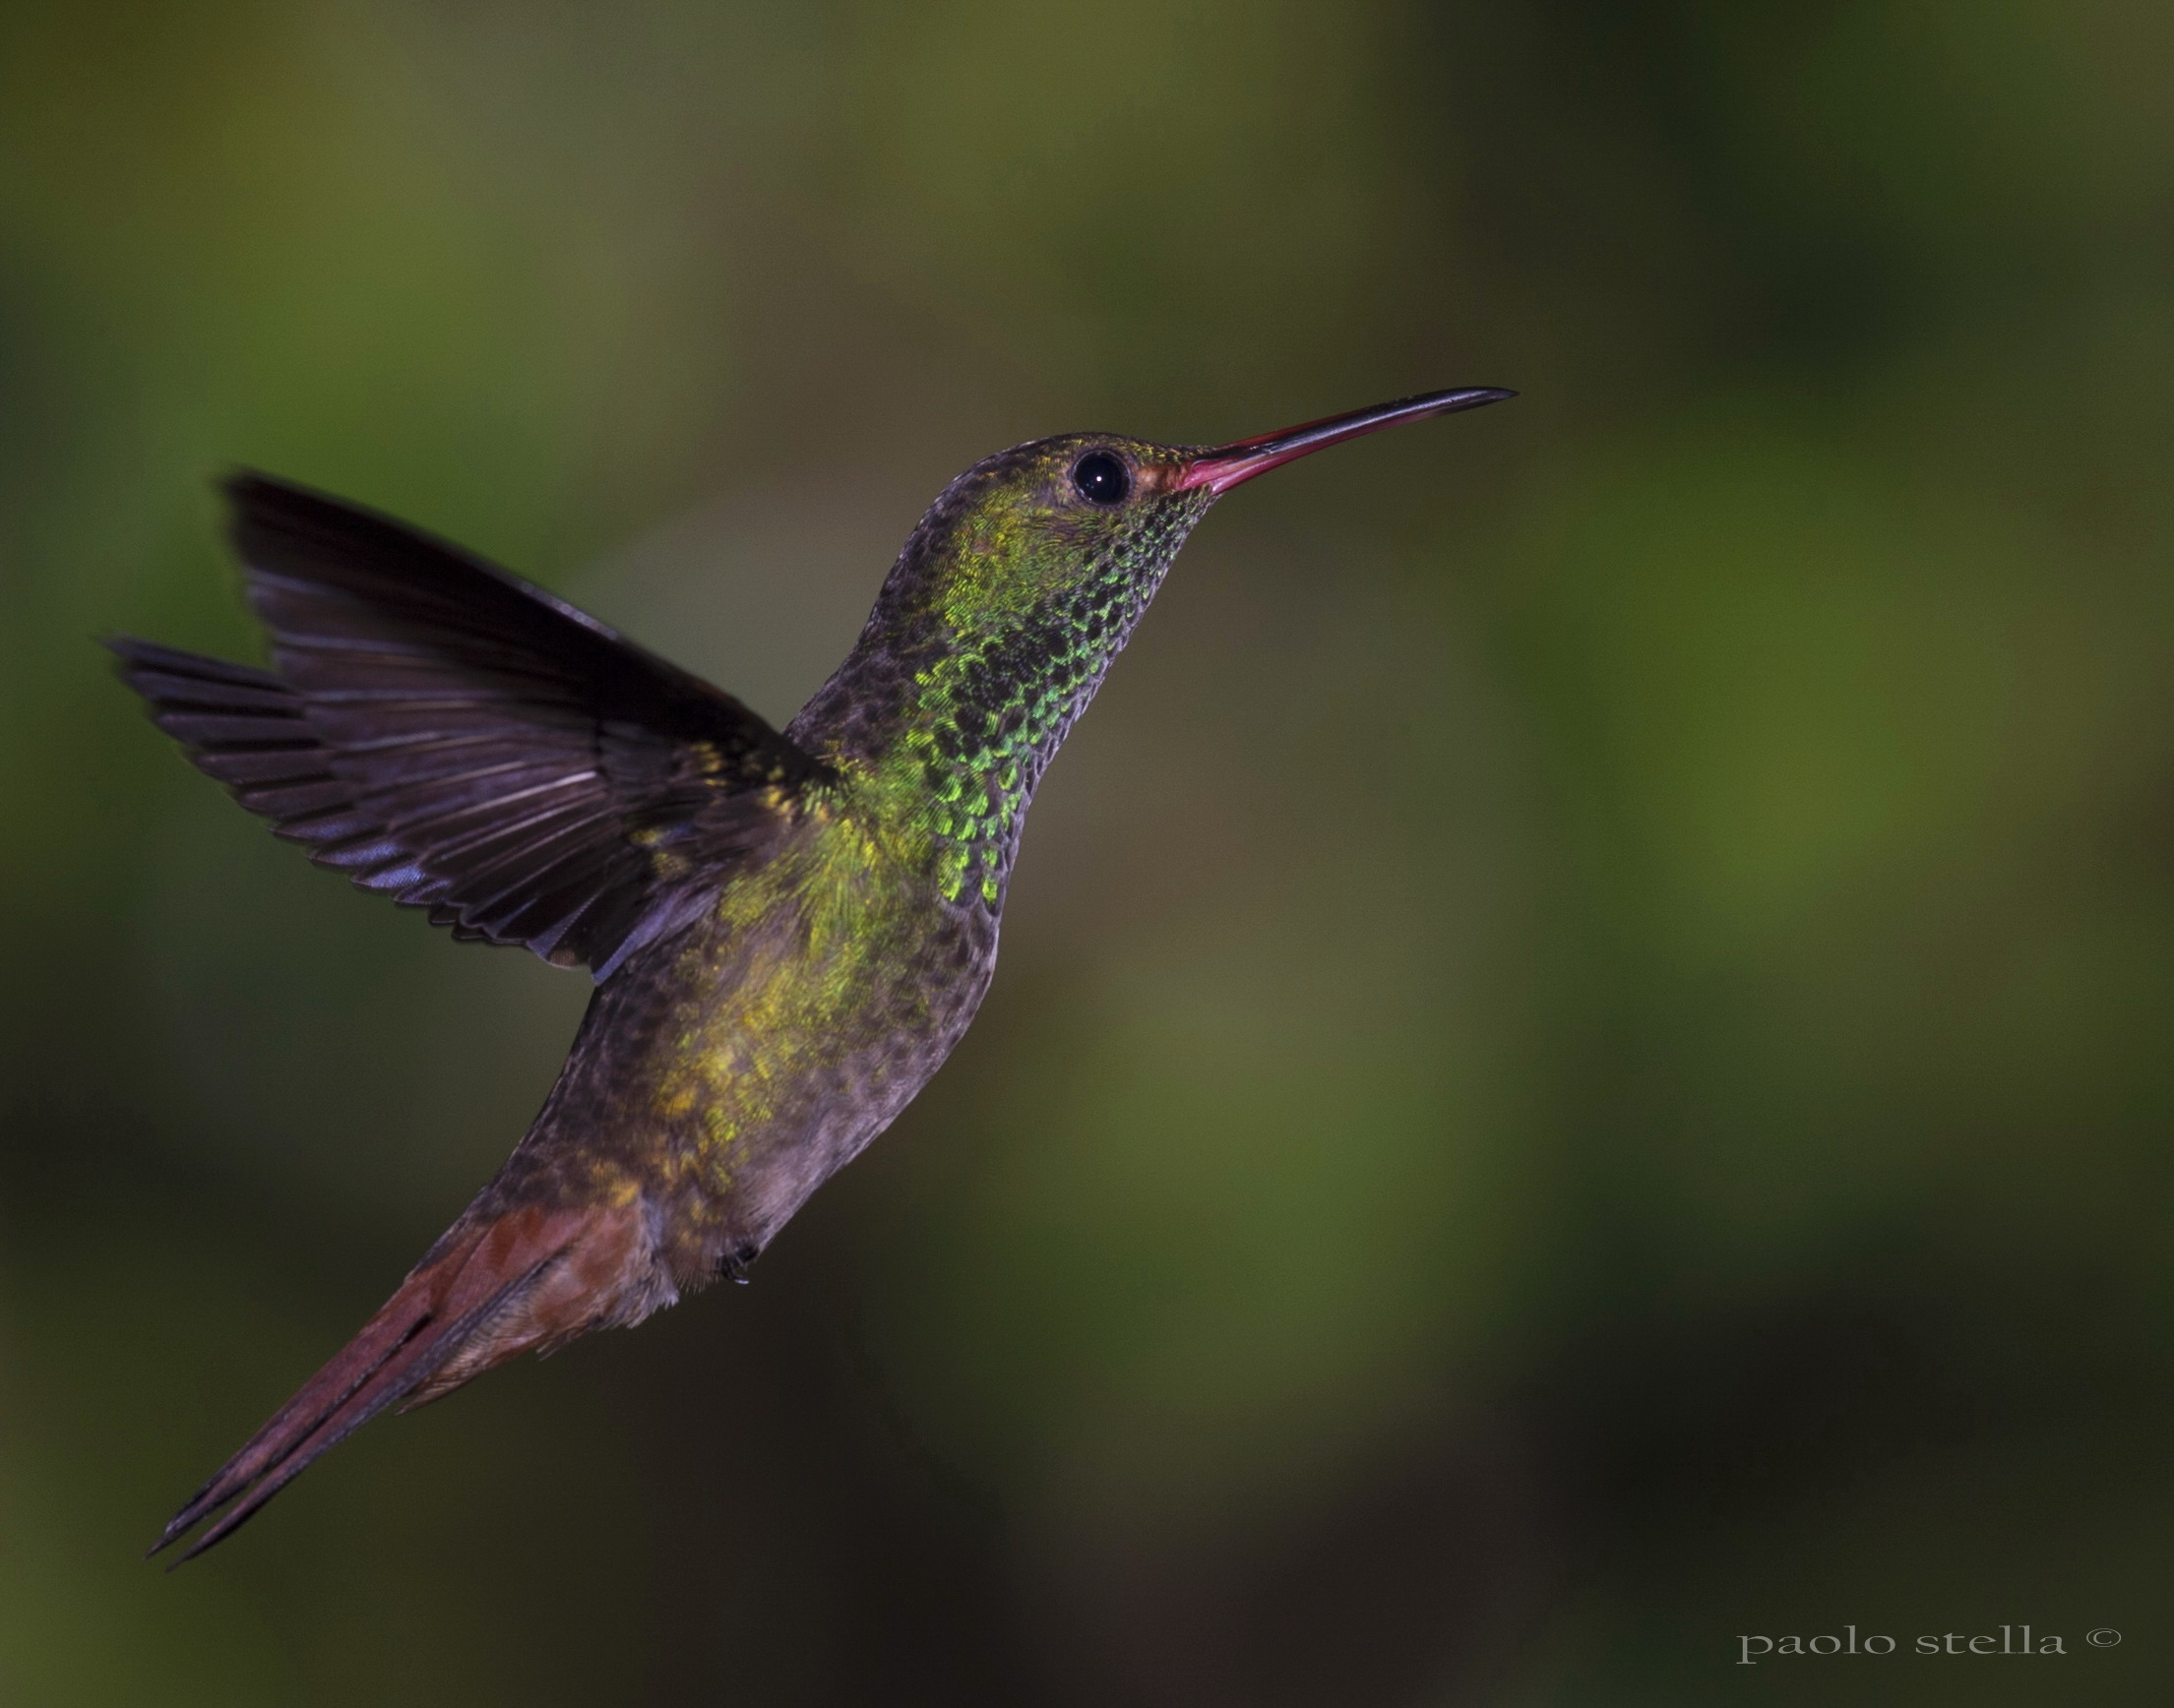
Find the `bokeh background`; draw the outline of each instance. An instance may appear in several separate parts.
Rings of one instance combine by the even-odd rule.
[[[2142,0],[1620,0],[516,4],[513,0],[7,0],[0,53],[0,1682],[8,1704],[980,1704],[1061,1708],[2165,1701],[2174,1587],[2174,13]],[[217,1554],[170,1578],[136,1558],[167,1512],[360,1322],[512,1144],[550,1083],[586,987],[519,953],[459,946],[278,846],[149,728],[93,642],[115,630],[255,658],[207,479],[251,463],[400,513],[537,578],[784,718],[845,649],[900,538],[950,474],[996,446],[1081,426],[1215,441],[1429,387],[1518,386],[1518,403],[1346,447],[1246,489],[1206,524],[1041,795],[984,1017],[926,1096],[732,1288],[362,1433]],[[1737,1665],[1738,1638],[1854,1628],[1903,1653]],[[2063,1658],[1919,1658],[1917,1633],[2060,1632]]]

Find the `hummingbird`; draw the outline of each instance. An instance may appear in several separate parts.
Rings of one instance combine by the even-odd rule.
[[[173,1517],[152,1553],[198,1532],[182,1561],[228,1537],[308,1465],[381,1412],[423,1405],[524,1352],[548,1353],[594,1329],[633,1325],[715,1278],[737,1280],[815,1190],[890,1125],[958,1045],[991,983],[1004,901],[1027,808],[1046,767],[1146,610],[1185,539],[1221,495],[1271,469],[1355,436],[1514,397],[1498,387],[1430,393],[1213,448],[1170,446],[1104,432],[1045,437],[985,458],[947,485],[905,541],[847,658],[780,732],[737,700],[537,586],[393,518],[254,471],[223,482],[248,601],[270,636],[269,669],[213,659],[127,637],[110,640],[124,678],[192,762],[309,856],[470,942],[525,946],[556,967],[587,968],[594,987],[566,1063],[535,1120],[504,1165],[367,1322]]]

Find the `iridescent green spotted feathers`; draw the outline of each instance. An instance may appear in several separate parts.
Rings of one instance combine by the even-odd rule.
[[[1212,502],[1212,493],[1180,485],[1186,464],[1180,452],[1094,434],[1042,441],[986,459],[951,485],[909,539],[852,654],[787,731],[829,762],[864,777],[870,809],[926,832],[944,899],[998,903],[1033,789],[1047,763],[1145,610],[1181,544]],[[1097,503],[1081,493],[1074,470],[1094,456],[1123,461],[1129,486],[1119,503]]]

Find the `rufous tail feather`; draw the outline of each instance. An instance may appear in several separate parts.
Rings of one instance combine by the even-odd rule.
[[[528,1349],[547,1350],[590,1328],[632,1321],[672,1298],[655,1287],[638,1204],[548,1209],[528,1205],[449,1235],[343,1349],[318,1372],[173,1518],[150,1553],[156,1554],[225,1508],[174,1563],[191,1559],[229,1536],[313,1461],[387,1408],[419,1406]]]

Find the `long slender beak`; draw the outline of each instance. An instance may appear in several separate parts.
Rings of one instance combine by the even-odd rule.
[[[1430,393],[1331,417],[1198,453],[1170,484],[1172,490],[1206,489],[1217,496],[1271,469],[1331,445],[1400,424],[1472,408],[1517,396],[1517,392],[1499,388],[1469,388]]]

